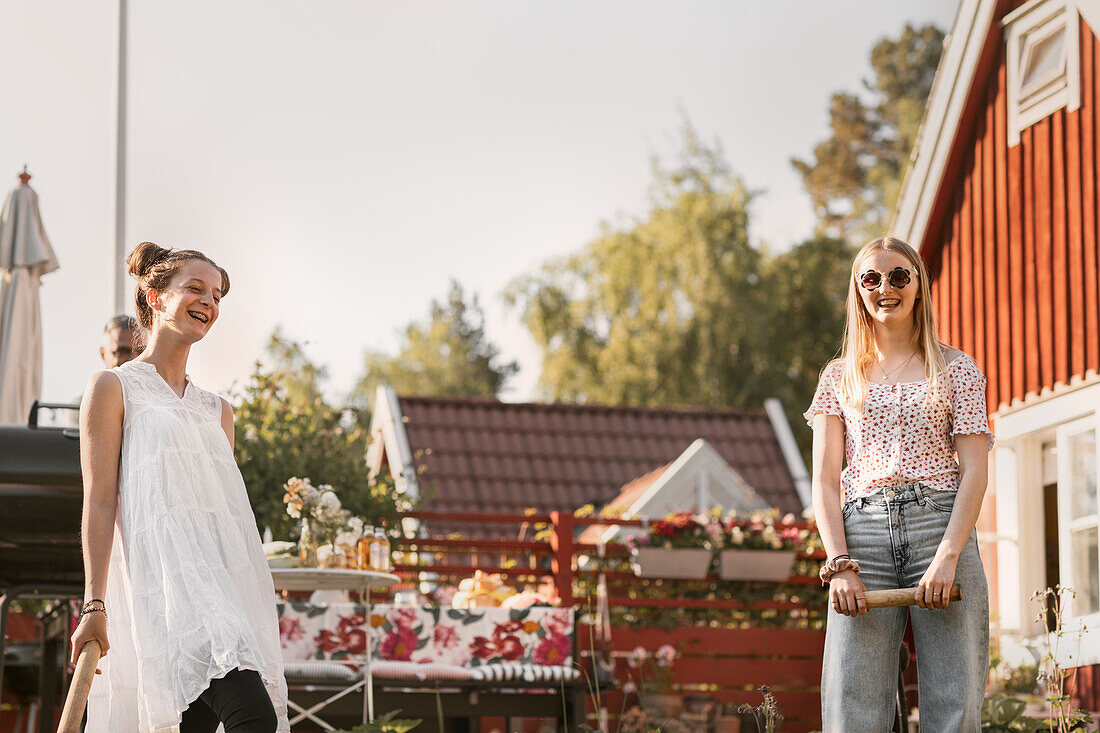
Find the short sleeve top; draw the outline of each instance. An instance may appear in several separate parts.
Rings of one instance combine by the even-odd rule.
[[[840,360],[830,364],[823,373],[812,402],[804,416],[810,426],[816,414],[837,415],[844,423],[846,465],[840,478],[844,502],[872,495],[886,487],[919,482],[933,490],[957,491],[959,483],[959,469],[953,436],[961,434],[986,434],[990,450],[994,440],[989,427],[986,396],[986,378],[972,358],[962,353],[947,365],[945,384],[937,400],[928,399],[929,380],[891,384],[870,383],[862,413],[841,403],[838,389],[842,368]]]

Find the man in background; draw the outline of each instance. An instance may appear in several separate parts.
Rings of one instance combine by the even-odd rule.
[[[110,369],[121,365],[131,360],[143,351],[144,345],[141,330],[135,318],[125,314],[112,317],[105,326],[103,340],[99,352],[106,369]]]

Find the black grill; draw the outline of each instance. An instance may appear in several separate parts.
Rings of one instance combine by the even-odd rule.
[[[82,488],[79,458],[79,432],[74,428],[0,425],[0,592],[6,586],[43,583],[84,583],[80,541],[80,525],[82,506]]]

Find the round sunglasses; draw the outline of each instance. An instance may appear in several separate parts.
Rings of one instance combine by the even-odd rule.
[[[874,270],[869,270],[859,275],[860,284],[868,291],[874,291],[880,287],[884,278],[888,281],[891,287],[895,289],[902,289],[910,283],[912,278],[911,276],[917,274],[914,270],[907,268],[899,267],[894,268],[888,273],[884,273]]]

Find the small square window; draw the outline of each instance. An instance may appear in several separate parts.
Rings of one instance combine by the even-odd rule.
[[[1065,23],[1060,23],[1051,32],[1027,47],[1021,70],[1021,96],[1025,99],[1033,95],[1038,89],[1065,74]]]
[[[1004,18],[1007,47],[1008,125],[1009,145],[1018,145],[1022,130],[1062,108],[1077,109],[1080,104],[1079,26],[1077,6],[1064,0],[1031,0]]]

